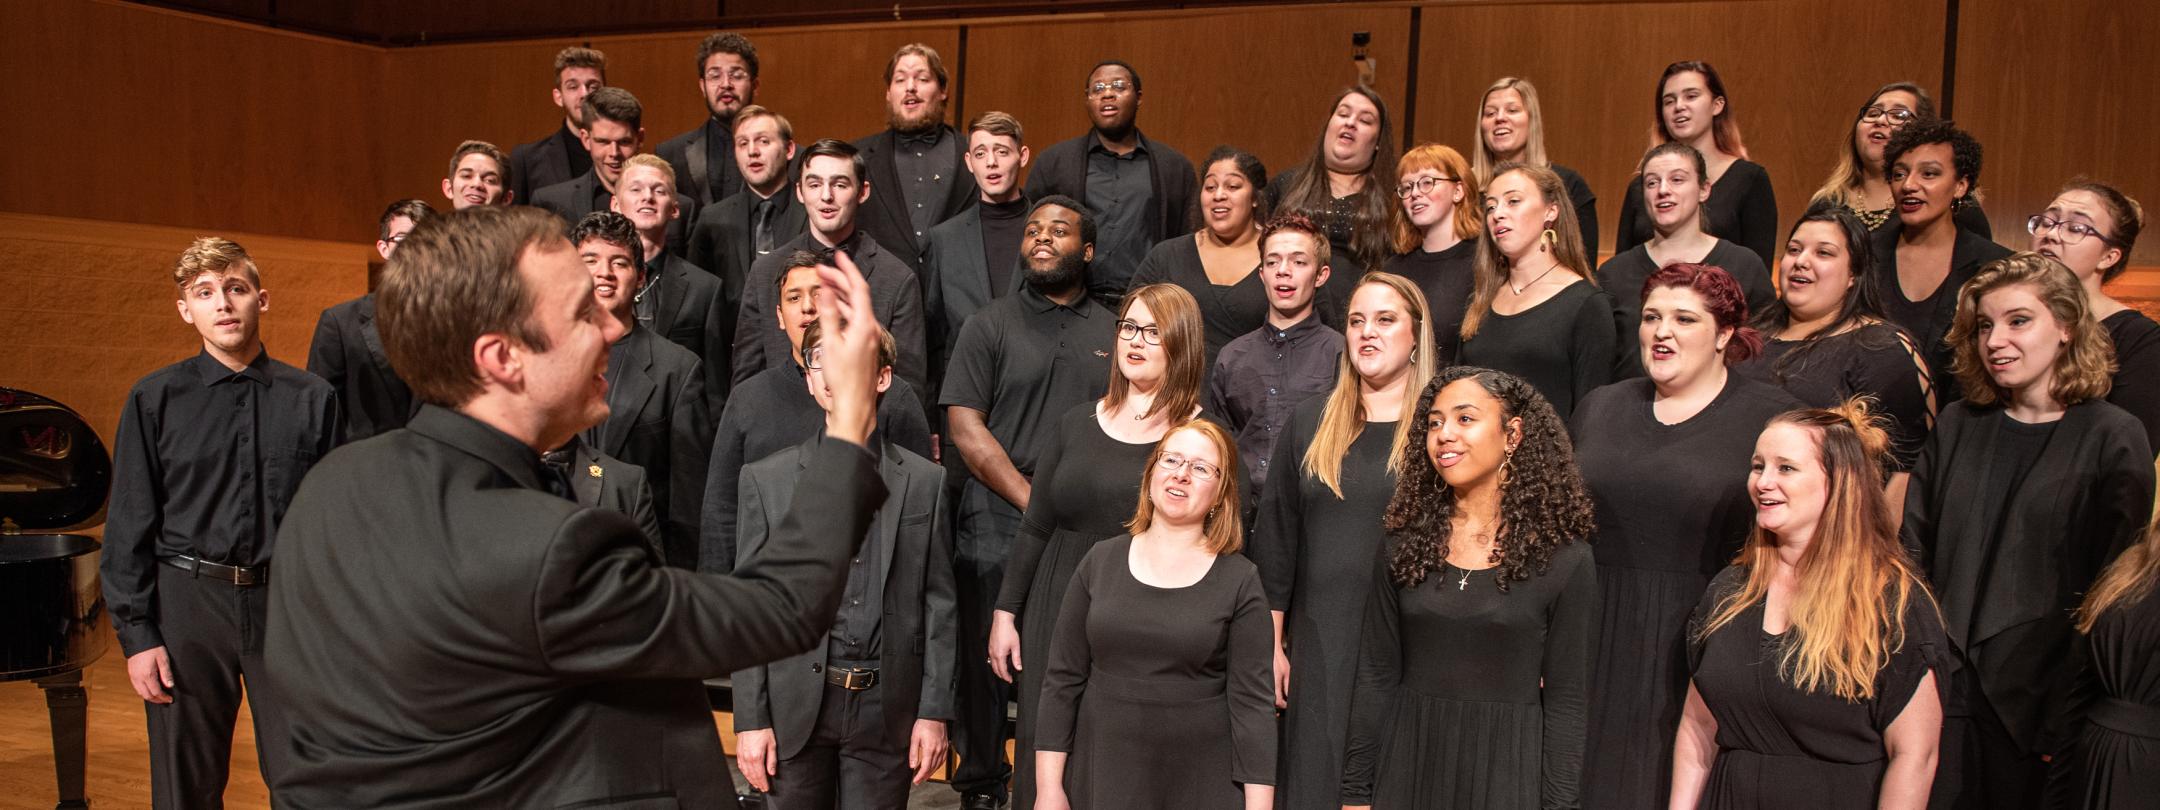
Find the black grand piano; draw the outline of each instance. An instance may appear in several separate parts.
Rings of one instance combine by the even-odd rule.
[[[63,533],[101,523],[112,474],[110,457],[94,430],[74,411],[50,399],[14,389],[0,388],[0,617],[0,681],[33,680],[45,693],[51,721],[60,808],[85,808],[86,697],[81,670],[102,655],[110,642],[98,572],[100,542],[86,535]]]

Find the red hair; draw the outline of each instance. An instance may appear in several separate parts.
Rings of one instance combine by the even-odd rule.
[[[1697,263],[1672,263],[1664,266],[1645,280],[1640,294],[1645,302],[1652,291],[1664,288],[1680,288],[1692,290],[1701,297],[1717,328],[1733,330],[1733,337],[1724,350],[1724,363],[1729,366],[1743,362],[1761,353],[1763,343],[1760,332],[1748,326],[1749,310],[1744,291],[1728,272],[1719,267]]]

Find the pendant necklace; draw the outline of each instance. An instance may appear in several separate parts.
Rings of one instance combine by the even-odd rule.
[[[1519,297],[1523,295],[1524,292],[1528,287],[1533,286],[1560,266],[1560,264],[1556,259],[1551,266],[1527,283],[1519,287],[1514,285],[1512,281],[1507,282],[1508,287]]]

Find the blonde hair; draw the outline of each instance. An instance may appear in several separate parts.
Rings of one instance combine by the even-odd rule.
[[[1933,600],[1897,538],[1891,509],[1881,494],[1885,482],[1881,470],[1891,440],[1863,399],[1855,398],[1830,409],[1799,409],[1775,416],[1769,425],[1789,424],[1808,429],[1816,436],[1816,446],[1828,485],[1822,517],[1798,564],[1798,587],[1788,607],[1791,631],[1778,660],[1778,677],[1803,692],[1827,692],[1852,703],[1874,697],[1876,676],[1907,641],[1906,612],[1916,598],[1933,610]],[[1766,598],[1778,568],[1778,539],[1757,526],[1734,561],[1746,574],[1743,585],[1722,597],[1693,636],[1698,644]]]
[[[1328,487],[1338,499],[1342,498],[1341,477],[1342,460],[1373,415],[1365,413],[1360,389],[1361,380],[1352,361],[1352,354],[1346,350],[1340,355],[1335,383],[1326,399],[1314,438],[1301,459],[1303,470]],[[1371,284],[1389,288],[1405,301],[1416,334],[1408,392],[1421,391],[1435,372],[1437,352],[1426,298],[1416,283],[1400,275],[1376,271],[1365,274],[1347,300],[1354,301],[1356,292]],[[1386,470],[1391,474],[1400,474],[1411,429],[1419,415],[1416,395],[1405,395],[1392,437]]]
[[[2080,282],[2066,266],[2045,256],[2028,250],[1986,264],[1959,290],[1955,316],[1945,340],[1952,348],[1952,370],[1966,398],[1978,405],[1992,405],[2009,399],[2010,392],[1999,387],[1989,375],[1978,338],[1979,304],[1984,295],[2014,285],[2029,285],[2054,318],[2070,335],[2070,342],[2059,351],[2051,370],[2050,396],[2064,407],[2108,395],[2117,366],[2112,341],[2093,317]]]
[[[260,286],[259,270],[246,250],[235,242],[217,237],[198,237],[177,257],[172,268],[172,278],[177,290],[184,290],[201,275],[207,273],[221,276],[236,271],[242,273],[253,286]]]
[[[1595,286],[1595,279],[1590,271],[1592,265],[1584,246],[1575,209],[1558,174],[1546,166],[1510,162],[1499,165],[1492,181],[1485,184],[1484,191],[1489,191],[1494,181],[1511,173],[1520,173],[1530,180],[1545,202],[1556,210],[1556,217],[1550,228],[1558,239],[1549,246],[1561,266]],[[1475,283],[1472,298],[1466,310],[1459,335],[1464,342],[1474,337],[1485,316],[1491,309],[1501,286],[1507,282],[1511,266],[1495,240],[1487,233],[1478,246],[1475,262]]]
[[[734,120],[736,128],[740,128],[743,122],[760,117],[770,118],[774,121],[784,142],[794,143],[792,124],[786,117],[763,105],[749,104],[737,110]]]
[[[1167,367],[1162,386],[1146,411],[1138,415],[1143,419],[1164,412],[1173,420],[1184,421],[1199,405],[1203,374],[1204,334],[1198,304],[1191,294],[1176,285],[1157,283],[1136,288],[1127,295],[1118,314],[1122,321],[1136,303],[1144,303],[1156,318]],[[1119,408],[1130,393],[1131,383],[1124,375],[1121,363],[1111,363],[1106,396],[1102,400],[1105,411]]]
[[[1238,453],[1235,441],[1221,425],[1202,419],[1192,419],[1173,427],[1151,451],[1142,472],[1142,483],[1136,511],[1125,526],[1130,533],[1137,534],[1151,527],[1154,514],[1149,482],[1166,450],[1169,439],[1180,432],[1189,431],[1201,434],[1214,445],[1221,459],[1217,495],[1203,523],[1204,549],[1218,556],[1241,551],[1244,532],[1242,524]]]
[[[2136,542],[2123,552],[2101,573],[2074,614],[2079,632],[2090,634],[2099,617],[2110,609],[2134,605],[2151,595],[2156,581],[2160,581],[2160,524],[2149,524]]]
[[[1931,94],[1916,84],[1900,81],[1879,87],[1855,113],[1851,123],[1843,132],[1844,143],[1837,162],[1823,185],[1811,195],[1810,204],[1829,203],[1857,209],[1857,192],[1863,187],[1865,175],[1864,159],[1854,141],[1855,129],[1868,108],[1873,107],[1882,96],[1892,92],[1907,92],[1916,98],[1915,114],[1918,120],[1935,118],[1936,110]]]
[[[1486,142],[1482,125],[1483,107],[1492,94],[1501,90],[1515,90],[1522,98],[1528,120],[1528,129],[1522,154],[1514,162],[1543,167],[1549,164],[1544,142],[1541,110],[1535,88],[1527,78],[1503,77],[1489,86],[1480,98],[1478,117],[1473,131],[1474,141],[1472,165],[1480,187],[1487,185],[1505,168],[1496,165],[1499,161]]]
[[[623,173],[627,174],[630,169],[638,167],[650,168],[659,172],[666,181],[671,191],[675,189],[675,172],[671,164],[666,160],[654,154],[644,153],[631,156],[624,162]]]
[[[976,115],[967,126],[966,132],[970,137],[976,132],[986,132],[994,136],[1009,137],[1017,144],[1024,142],[1022,125],[1016,118],[1008,113],[992,110]]]
[[[1397,162],[1396,177],[1398,184],[1403,176],[1428,169],[1456,179],[1464,189],[1464,199],[1452,210],[1452,222],[1456,238],[1464,240],[1476,239],[1482,228],[1479,201],[1480,185],[1467,160],[1456,150],[1443,144],[1427,143],[1418,146],[1403,155]],[[1394,247],[1398,252],[1407,253],[1416,249],[1423,242],[1423,235],[1409,220],[1398,195],[1392,214]]]

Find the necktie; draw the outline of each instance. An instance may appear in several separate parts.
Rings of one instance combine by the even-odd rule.
[[[775,238],[772,221],[776,204],[771,198],[758,201],[754,214],[755,249],[760,256],[770,253],[775,248]]]

